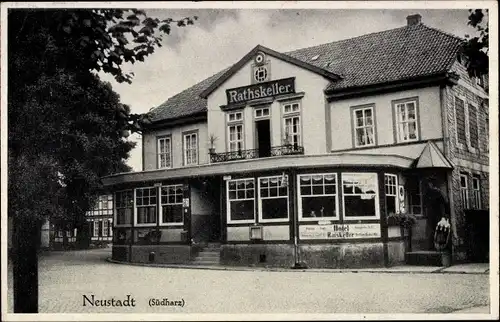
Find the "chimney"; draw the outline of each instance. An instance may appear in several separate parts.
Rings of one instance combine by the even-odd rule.
[[[421,18],[423,17],[419,14],[413,14],[415,15],[411,15],[407,16],[407,25],[409,26],[413,26],[421,23]]]

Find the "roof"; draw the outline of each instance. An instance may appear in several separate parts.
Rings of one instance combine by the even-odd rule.
[[[422,152],[419,157],[415,161],[414,169],[415,168],[421,169],[426,168],[440,168],[453,169],[452,165],[446,158],[439,149],[432,141],[428,141]]]
[[[332,81],[327,88],[327,92],[341,91],[347,89],[412,79],[417,77],[435,75],[449,71],[457,56],[462,40],[457,37],[422,24],[417,24],[365,35],[284,53],[293,59],[322,69],[333,74],[340,75],[342,79]],[[153,122],[174,119],[207,111],[206,100],[199,96],[210,88],[215,82],[222,84],[221,79],[229,76],[232,66],[210,77],[172,97],[156,108],[149,112]]]

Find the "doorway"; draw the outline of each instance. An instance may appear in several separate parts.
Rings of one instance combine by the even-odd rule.
[[[255,122],[256,126],[256,137],[258,152],[258,157],[267,157],[271,156],[271,143],[270,122],[269,118],[268,119],[260,120]]]

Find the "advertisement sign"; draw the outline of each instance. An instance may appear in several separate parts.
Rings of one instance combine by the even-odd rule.
[[[226,90],[227,102],[228,105],[242,103],[256,99],[268,98],[277,96],[279,95],[295,93],[295,78],[293,77],[291,78],[281,79],[247,86],[229,89]]]
[[[377,238],[381,237],[380,224],[370,223],[365,224],[343,224],[321,225],[301,225],[299,228],[299,235],[300,239],[342,239],[365,238]]]

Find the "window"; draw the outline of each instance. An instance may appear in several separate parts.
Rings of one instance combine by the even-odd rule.
[[[387,215],[392,213],[395,214],[399,213],[398,194],[398,183],[397,176],[393,174],[384,174],[385,181],[386,211]]]
[[[419,138],[417,123],[417,101],[415,100],[408,101],[395,104],[396,112],[396,122],[397,142],[406,142],[415,141]]]
[[[461,99],[457,97],[455,97],[455,106],[456,120],[457,142],[459,144],[465,144],[466,142],[466,133],[465,112],[465,105],[464,100]]]
[[[228,203],[227,207],[228,211],[228,223],[240,222],[243,223],[253,223],[255,220],[255,207],[254,203],[255,195],[254,178],[248,179],[227,180],[227,185]]]
[[[254,67],[254,80],[257,82],[263,82],[268,80],[269,78],[269,74],[268,67],[266,66],[257,66],[259,67]]]
[[[286,144],[290,144],[294,146],[301,146],[301,135],[300,112],[300,104],[297,102],[293,103],[285,104],[283,105],[284,123],[284,138]]]
[[[184,164],[187,165],[193,165],[198,164],[198,146],[197,133],[190,133],[184,135]]]
[[[270,109],[268,108],[259,108],[255,109],[255,118],[261,118],[268,117],[270,114]]]
[[[116,207],[116,226],[123,225],[131,225],[133,216],[134,206],[134,194],[133,190],[129,190],[125,191],[119,191],[115,193]]]
[[[102,220],[102,226],[103,224],[102,231],[102,236],[106,237],[110,234],[108,234],[109,228],[109,222],[108,220],[104,220],[103,222]]]
[[[469,140],[469,146],[472,148],[478,148],[479,143],[478,138],[478,126],[477,109],[475,106],[469,103],[468,106],[468,113],[469,117],[468,118]]]
[[[325,174],[314,174],[298,175],[299,191],[298,205],[299,209],[299,219],[306,221],[326,219],[334,219],[338,217],[337,176],[335,173],[327,173]]]
[[[375,137],[374,133],[375,131],[374,127],[373,112],[373,107],[368,107],[366,108],[359,108],[353,109],[354,125],[354,139],[355,147],[371,146],[375,145]]]
[[[93,222],[93,237],[98,237],[99,235],[100,226],[99,228],[100,221],[96,220],[94,221]]]
[[[184,193],[182,183],[177,185],[170,185],[161,187],[161,223],[168,225],[183,225],[184,221],[183,210],[183,193]]]
[[[468,190],[468,178],[467,174],[461,173],[460,176],[460,193],[461,197],[462,205],[464,209],[469,209]]]
[[[242,121],[243,119],[243,113],[241,112],[235,112],[233,113],[228,113],[228,122]]]
[[[136,188],[136,212],[137,210],[136,219],[136,223],[139,225],[147,225],[156,224],[156,219],[157,187],[152,187],[150,188]]]
[[[172,168],[171,141],[170,137],[165,137],[163,138],[159,138],[158,141],[158,167],[161,168]]]
[[[472,179],[471,208],[474,209],[481,209],[481,199],[480,182],[480,178],[477,176],[473,176]]]
[[[273,176],[271,177],[265,177],[259,178],[259,218],[262,222],[269,221],[279,221],[288,220],[289,216],[288,209],[288,176]]]
[[[421,183],[418,177],[408,177],[406,180],[406,190],[408,197],[409,213],[415,215],[423,215],[422,208],[422,196]]]
[[[343,173],[342,176],[343,194],[344,208],[344,215],[345,219],[370,219],[379,217],[379,204],[377,195],[378,187],[377,173]]]
[[[112,219],[108,220],[108,226],[110,227],[109,230],[109,236],[112,237],[113,235],[113,229],[112,220],[110,220]]]
[[[229,131],[229,151],[231,152],[235,152],[243,150],[243,127],[242,123],[237,125],[231,125],[228,127]]]

